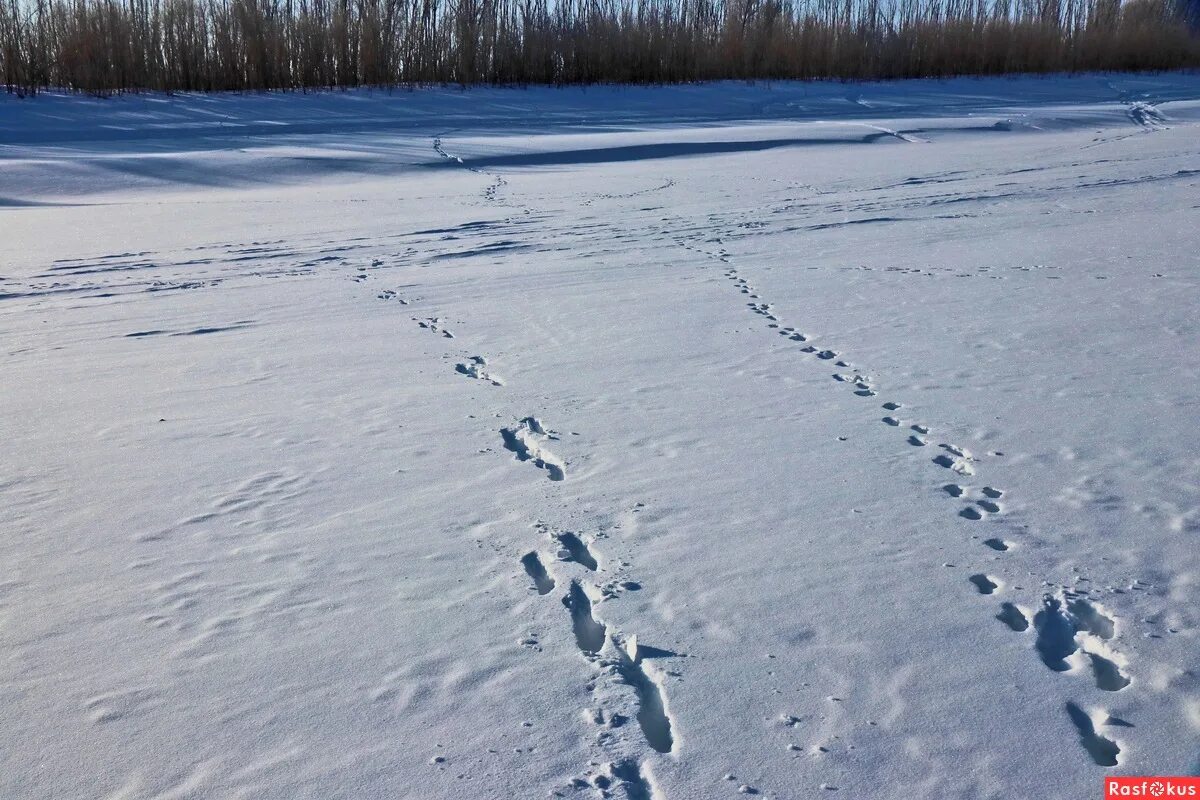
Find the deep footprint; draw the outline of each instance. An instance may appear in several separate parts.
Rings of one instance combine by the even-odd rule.
[[[1115,634],[1115,621],[1085,599],[1080,598],[1072,600],[1067,603],[1067,609],[1079,624],[1082,629],[1103,639],[1111,639]]]
[[[969,476],[974,474],[974,469],[966,459],[961,457],[953,457],[943,454],[935,457],[932,461],[939,466],[951,470],[960,474]]]
[[[672,751],[674,743],[671,722],[666,710],[663,692],[659,684],[652,679],[642,666],[640,657],[632,658],[622,649],[619,667],[622,678],[635,688],[639,701],[638,722],[649,745],[657,752],[668,753]]]
[[[555,586],[555,581],[545,569],[536,552],[531,552],[522,557],[521,562],[527,574],[533,581],[539,595],[545,595],[551,592]]]
[[[624,797],[628,800],[655,800],[653,789],[647,780],[643,777],[641,769],[637,762],[631,759],[611,765],[610,770],[612,775],[624,792]]]
[[[970,576],[969,580],[976,588],[980,594],[989,595],[994,593],[999,587],[999,582],[982,573],[978,573]]]
[[[1097,653],[1084,650],[1090,660],[1097,687],[1104,691],[1115,692],[1120,691],[1130,685],[1131,679],[1124,674],[1116,662]]]
[[[1076,629],[1070,618],[1057,598],[1046,596],[1043,600],[1043,606],[1034,617],[1033,624],[1037,632],[1036,648],[1043,662],[1052,670],[1058,672],[1066,672],[1071,668],[1066,659],[1075,653],[1078,648],[1075,638]]]
[[[1018,632],[1025,632],[1029,627],[1029,622],[1024,613],[1012,603],[1005,602],[1001,604],[1001,612],[995,617],[1004,623],[1012,630]]]
[[[563,602],[570,612],[577,645],[585,654],[594,655],[603,648],[608,630],[604,624],[593,617],[591,600],[579,582],[572,581],[567,596],[563,598]]]
[[[1095,724],[1091,716],[1076,704],[1068,702],[1066,706],[1067,713],[1078,732],[1081,743],[1096,765],[1106,767],[1112,767],[1118,765],[1118,756],[1121,751],[1116,743],[1100,734],[1096,730]]]
[[[514,428],[504,428],[500,431],[505,449],[514,453],[518,461],[531,461],[538,467],[545,470],[552,481],[561,481],[565,479],[565,467],[562,461],[539,445],[538,438],[547,436],[546,432],[538,419],[533,417],[525,417]]]
[[[570,560],[580,564],[592,572],[598,569],[598,563],[588,547],[578,536],[570,532],[560,532],[554,537],[560,546],[560,559],[565,554],[565,560]]]

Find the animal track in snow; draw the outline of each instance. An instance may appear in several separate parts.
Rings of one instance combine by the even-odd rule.
[[[764,303],[748,303],[747,306],[754,312],[773,322],[777,322],[778,318],[770,311],[770,304]]]
[[[436,334],[440,334],[446,338],[454,338],[453,333],[446,329],[441,318],[432,317],[423,319],[413,318],[421,328],[428,330]]]
[[[846,383],[850,383],[855,390],[853,394],[863,397],[871,397],[876,395],[869,379],[861,374],[848,374],[836,373],[832,376],[835,381]],[[808,352],[815,352],[815,348],[804,348]]]
[[[386,301],[394,299],[398,301],[399,304],[408,306],[409,302],[406,298],[399,297],[395,290],[386,289],[380,292],[377,296],[378,299]]]
[[[807,341],[807,336],[797,330],[793,327],[787,327],[779,329],[779,334],[793,341],[802,342]]]
[[[455,368],[457,372],[472,378],[487,381],[496,386],[503,386],[504,382],[500,377],[492,373],[488,372],[486,368],[488,363],[485,357],[481,356],[472,356],[464,363],[458,363]]]
[[[1115,636],[1116,628],[1115,620],[1106,614],[1102,609],[1082,598],[1075,598],[1067,601],[1067,608],[1082,629],[1103,639],[1110,639]]]
[[[968,450],[952,444],[941,443],[942,452],[932,459],[933,463],[964,476],[974,476],[976,459]],[[1002,491],[989,486],[982,489],[983,499],[976,499],[973,504],[962,508],[958,512],[959,516],[972,521],[982,520],[985,515],[1002,513],[1002,506],[996,501],[1003,495]],[[858,396],[870,397],[877,395],[871,382],[861,374],[834,373],[835,381],[852,384]],[[925,447],[930,443],[924,438],[931,431],[928,425],[914,423],[908,427],[907,443],[914,447]],[[823,360],[838,359],[838,366],[849,366],[834,349],[822,349],[807,344],[801,351],[812,354]],[[758,301],[745,304],[755,313],[769,317],[773,323],[779,322],[770,303]],[[745,293],[751,293],[754,289],[734,268],[728,268],[723,274]],[[807,337],[797,334],[795,327],[772,324],[770,328],[777,328],[780,334],[789,338],[799,337],[799,341],[807,341]],[[890,415],[882,418],[884,425],[899,428],[905,425],[899,417]],[[966,488],[951,484],[944,488],[954,497],[966,496]],[[903,407],[903,403],[888,401],[881,405],[886,411],[895,412]]]
[[[1131,680],[1122,669],[1124,659],[1106,643],[1115,635],[1115,621],[1098,608],[1082,598],[1069,598],[1063,594],[1058,596],[1044,596],[1042,607],[1034,617],[1033,624],[1037,632],[1035,646],[1043,662],[1055,672],[1067,672],[1086,664],[1090,665],[1097,687],[1105,691],[1119,691],[1129,685]]]
[[[620,727],[627,716],[613,710],[627,701],[629,688],[636,697],[637,707],[636,717],[646,742],[657,752],[670,753],[675,745],[665,694],[660,682],[644,662],[649,658],[675,655],[668,651],[639,646],[636,635],[625,638],[595,614],[595,604],[603,600],[602,593],[578,579],[572,579],[562,600],[570,615],[575,641],[581,652],[595,663],[601,672],[588,686],[597,695],[601,705],[589,713],[590,720],[606,728],[600,738],[607,741],[607,731]],[[551,537],[561,547],[557,557],[565,561],[574,562],[591,572],[599,568],[598,558],[589,545],[573,532],[560,532]],[[531,552],[523,561],[532,578],[540,566],[532,568],[529,562],[537,558]]]
[[[635,636],[628,640],[623,648],[618,648],[619,654],[617,668],[622,678],[635,689],[639,702],[638,721],[647,741],[654,750],[661,753],[670,753],[675,745],[671,722],[666,707],[665,696],[660,685],[645,669],[642,655]]]
[[[597,194],[583,201],[580,205],[589,206],[600,200],[629,199],[665,190],[675,186],[675,179],[667,178],[664,183],[639,190],[626,193],[602,194]]]
[[[464,163],[463,158],[451,155],[445,151],[441,137],[435,137],[433,141],[433,148],[437,154],[443,158],[460,164]]]
[[[1069,592],[1056,598],[1048,597],[1035,615],[1011,603],[1002,603],[996,618],[1013,631],[1021,633],[1034,628],[1034,645],[1042,661],[1053,671],[1068,672],[1088,667],[1099,689],[1106,691],[1119,691],[1131,684],[1124,670],[1125,659],[1109,645],[1115,633],[1115,623],[1111,616],[1085,599]],[[760,298],[755,288],[732,267],[723,272],[737,289],[755,301],[747,304],[755,313],[770,317],[771,325],[783,337],[807,343],[800,350],[841,366],[850,366],[837,350],[815,346],[794,327],[783,325],[771,304]],[[964,500],[957,513],[970,520],[982,520],[985,516],[1003,514],[1005,491],[990,485],[975,490],[950,482],[942,488],[950,496]],[[1072,714],[1082,739],[1096,763],[1115,764],[1119,750],[1114,743],[1097,733],[1086,715]],[[980,461],[966,448],[943,442],[932,460],[934,464],[962,476],[975,476]],[[888,426],[905,429],[903,434],[910,446],[928,446],[929,426],[900,420],[896,413],[881,419]],[[868,397],[875,396],[875,386],[856,370],[850,374],[838,373],[833,376],[836,381],[852,386],[856,395]],[[1001,580],[982,572],[969,575],[969,580],[979,594],[992,595],[1002,589]],[[1009,552],[1013,545],[1001,538],[987,538],[982,543],[996,554]],[[886,412],[898,412],[904,404],[890,401],[881,405]],[[728,257],[724,255],[719,259],[728,264]],[[1002,455],[997,451],[988,455]]]
[[[1131,679],[1120,669],[1124,659],[1101,641],[1097,641],[1094,636],[1083,635],[1082,640],[1081,651],[1089,660],[1097,687],[1104,691],[1115,692],[1123,689],[1130,685]]]
[[[1080,742],[1096,765],[1106,767],[1116,766],[1118,762],[1118,757],[1121,751],[1119,745],[1114,741],[1104,736],[1098,732],[1096,722],[1093,716],[1074,703],[1068,702],[1066,708],[1069,717],[1076,728],[1079,735]]]
[[[1129,104],[1128,113],[1132,121],[1148,131],[1154,131],[1167,129],[1166,118],[1156,106],[1150,103],[1142,101],[1134,101]]]
[[[492,201],[497,200],[499,190],[503,187],[507,185],[507,181],[501,175],[492,175],[493,182],[484,189],[483,195],[485,200]]]
[[[976,474],[972,463],[974,459],[968,450],[947,444],[941,444],[940,447],[946,452],[935,457],[932,462],[966,477]]]
[[[541,446],[541,440],[552,438],[536,417],[526,417],[513,427],[500,429],[505,448],[516,454],[517,459],[521,461],[531,461],[536,467],[546,470],[551,481],[561,481],[565,479],[565,465],[559,458]]]
[[[970,576],[969,580],[975,587],[980,594],[989,595],[997,591],[1001,586],[1000,581],[982,573],[978,573]]]
[[[990,500],[977,500],[974,506],[968,506],[960,511],[959,515],[965,518],[973,520],[979,520],[983,518],[984,513],[991,514],[997,514],[1001,513],[1002,509],[1000,505]]]
[[[587,544],[575,534],[570,532],[560,532],[553,537],[559,546],[558,559],[566,561],[573,561],[582,565],[590,571],[598,570],[598,563]]]
[[[643,767],[635,759],[629,758],[604,765],[600,771],[590,775],[590,779],[576,779],[572,784],[572,788],[580,789],[592,787],[599,791],[602,797],[620,797],[626,800],[658,800],[661,796],[656,790],[652,782],[643,773]]]
[[[1025,613],[1015,605],[1008,602],[1001,603],[1001,612],[995,617],[1006,625],[1012,630],[1018,632],[1025,632],[1029,627],[1029,621]]]
[[[594,655],[598,654],[605,644],[608,629],[605,624],[596,620],[593,614],[592,601],[578,580],[573,580],[563,601],[570,613],[577,645],[585,654]]]
[[[1036,648],[1043,662],[1051,669],[1057,672],[1066,672],[1071,668],[1066,659],[1078,649],[1075,640],[1076,628],[1070,616],[1065,610],[1060,599],[1047,595],[1043,600],[1043,605],[1034,618],[1033,623],[1037,633]]]
[[[545,568],[536,552],[531,551],[521,558],[521,562],[528,576],[533,580],[535,588],[539,595],[545,595],[551,592],[555,587],[556,583],[554,579]]]
[[[601,704],[589,712],[590,721],[607,729],[600,734],[600,739],[611,739],[611,730],[623,726],[628,717],[613,710],[624,705],[631,689],[637,706],[634,713],[645,741],[658,753],[672,753],[676,747],[672,721],[660,681],[645,663],[650,653],[672,654],[652,648],[638,647],[635,636],[624,642],[620,635],[610,631],[608,640],[610,644],[595,662],[601,671],[589,686]]]

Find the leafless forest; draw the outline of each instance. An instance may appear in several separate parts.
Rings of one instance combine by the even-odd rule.
[[[489,84],[667,83],[719,79],[854,79],[1092,70],[1165,69],[1200,66],[1200,39],[1183,21],[1181,0],[825,0],[0,0],[0,78],[10,92],[31,93],[50,86],[101,94],[132,90],[238,90],[410,85],[434,83]]]

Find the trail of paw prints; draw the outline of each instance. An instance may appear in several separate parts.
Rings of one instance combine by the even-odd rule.
[[[1120,692],[1132,683],[1125,658],[1112,646],[1116,628],[1115,618],[1074,591],[1065,590],[1057,596],[1046,596],[1036,614],[1004,600],[995,618],[1015,633],[1035,636],[1034,646],[1044,664],[1055,672],[1075,674],[1090,673],[1095,687],[1103,692]],[[956,515],[970,524],[1001,517],[1006,513],[1007,491],[992,485],[973,486],[962,479],[977,479],[981,461],[970,449],[952,442],[936,442],[932,427],[923,421],[906,418],[903,403],[889,400],[881,404],[880,423],[897,431],[911,447],[935,449],[929,463],[952,474],[958,479],[941,486],[942,495],[957,501]],[[846,371],[833,373],[833,380],[850,388],[857,397],[870,398],[878,396],[871,377],[843,358],[840,352],[810,343],[812,337],[791,326],[784,326],[772,305],[734,267],[726,267],[723,274],[748,301],[746,306],[786,339],[802,344],[801,351],[821,361],[831,361]],[[1116,766],[1121,749],[1118,743],[1101,731],[1108,716],[1106,712],[1087,713],[1075,704],[1067,704],[1068,713],[1079,734],[1081,744],[1097,766]],[[990,597],[1002,594],[1007,586],[1001,578],[982,570],[968,574],[966,580],[975,594]],[[1007,554],[1013,549],[1014,543],[997,535],[981,541],[994,554]],[[1002,452],[994,451],[987,455],[1002,456]],[[718,259],[728,265],[728,257]]]
[[[490,370],[487,358],[481,355],[470,355],[462,361],[455,364],[455,371],[459,374],[500,387],[505,385],[504,379]],[[453,332],[448,329],[443,319],[439,317],[429,317],[421,318],[413,317],[419,328],[449,339],[455,338]],[[377,298],[384,301],[396,301],[402,305],[409,305],[410,301],[398,295],[395,290],[385,289],[377,293]]]
[[[1112,716],[1101,709],[1089,712],[1072,702],[1067,702],[1066,709],[1068,716],[1078,733],[1080,743],[1095,764],[1102,767],[1114,767],[1118,765],[1121,748],[1116,740],[1105,735],[1102,731],[1112,727],[1132,727],[1130,723]]]
[[[553,794],[560,797],[583,789],[598,792],[601,797],[662,798],[663,794],[654,784],[646,749],[661,754],[678,753],[677,727],[670,713],[664,682],[669,673],[654,666],[652,661],[678,656],[675,652],[641,644],[636,635],[625,635],[600,614],[600,606],[624,590],[637,591],[642,585],[613,575],[607,582],[599,580],[609,572],[609,566],[597,549],[596,540],[571,531],[555,531],[540,523],[535,525],[544,546],[526,553],[519,561],[533,592],[542,597],[556,596],[565,611],[564,629],[568,627],[575,646],[591,669],[586,686],[592,700],[582,714],[607,760],[592,762],[587,771]]]
[[[867,375],[856,371],[849,373],[835,373],[833,376],[834,380],[843,383],[849,384],[853,390],[854,395],[862,397],[874,397],[877,393],[872,384],[871,378]]]
[[[951,497],[961,499],[968,503],[959,510],[958,515],[966,520],[977,521],[983,519],[988,515],[998,515],[1004,512],[1004,507],[999,501],[1005,495],[1004,491],[990,486],[985,486],[976,493],[973,488],[955,483],[947,483],[941,489]],[[998,540],[990,539],[984,543],[994,550],[1003,552],[1008,550],[1007,545],[1002,547],[992,545]]]
[[[463,158],[451,154],[446,151],[441,137],[434,137],[433,142],[433,149],[439,156],[447,161],[463,167],[469,171],[490,178],[491,182],[485,188],[482,194],[485,201],[490,202],[497,201],[500,190],[508,185],[508,181],[501,175],[467,165]],[[530,213],[527,208],[524,213]]]
[[[499,376],[489,371],[487,359],[483,356],[475,355],[469,357],[466,361],[457,363],[454,369],[460,374],[478,380],[482,380],[498,387],[504,385],[504,380]]]
[[[728,267],[723,273],[739,292],[751,299],[746,306],[768,322],[768,327],[786,339],[803,345],[799,351],[843,369],[831,375],[834,381],[850,387],[854,395],[863,398],[872,398],[878,395],[871,376],[857,368],[836,350],[820,347],[810,342],[811,337],[794,327],[782,325],[770,302],[765,302],[754,286],[741,276],[736,268]],[[931,445],[931,427],[922,421],[905,419],[901,413],[902,403],[887,401],[882,404],[883,414],[879,422],[900,432],[909,446],[922,448]],[[999,501],[1005,492],[988,486],[982,490],[983,496],[978,498],[968,497],[970,489],[954,485],[952,496],[966,499],[968,503],[959,509],[958,515],[966,520],[979,521],[990,515],[1000,515],[1004,511]],[[976,476],[978,458],[966,448],[948,441],[936,444],[938,452],[930,459],[934,465],[949,470],[962,477]]]
[[[502,428],[500,432],[505,449],[514,453],[518,461],[529,462],[540,469],[544,470],[551,481],[563,481],[566,477],[566,463],[547,448],[545,442],[559,440],[557,432],[546,429],[538,418],[530,416],[522,419],[510,427]]]
[[[1043,596],[1041,607],[1033,617],[1032,626],[1036,634],[1035,648],[1044,664],[1054,672],[1071,673],[1091,672],[1097,688],[1109,692],[1118,692],[1129,686],[1132,681],[1125,671],[1126,659],[1113,648],[1112,641],[1116,634],[1116,619],[1101,606],[1070,590],[1063,590],[1057,594]]]
[[[782,325],[772,306],[763,300],[755,287],[739,274],[736,268],[728,267],[723,274],[739,291],[754,299],[747,304],[751,311],[765,318],[771,328],[787,339],[804,345],[800,351],[844,369],[831,375],[833,380],[850,388],[855,396],[869,399],[878,395],[871,376],[857,368],[834,349],[822,348],[810,342],[811,337],[794,327]],[[951,484],[945,487],[947,493],[966,502],[957,511],[959,517],[971,521],[980,521],[989,516],[1000,516],[1005,509],[999,501],[1005,491],[989,486],[984,486],[979,497],[974,497],[972,488]],[[923,448],[931,445],[932,428],[923,422],[904,418],[901,412],[903,404],[888,400],[881,405],[884,413],[880,418],[881,423],[900,432],[909,446]],[[930,459],[933,464],[963,477],[975,477],[979,460],[968,448],[949,442],[936,443],[937,453]],[[990,548],[1004,553],[1009,548],[1005,546]]]
[[[585,773],[554,794],[563,796],[583,789],[603,796],[662,800],[665,796],[655,783],[649,760],[655,753],[670,754],[678,752],[678,741],[664,686],[667,677],[679,674],[660,669],[653,662],[678,655],[670,651],[638,643],[637,635],[625,635],[600,614],[601,604],[642,588],[638,581],[620,580],[620,563],[609,567],[595,547],[594,539],[571,531],[552,531],[540,526],[546,546],[524,553],[519,560],[520,569],[536,596],[560,600],[574,645],[592,668],[586,686],[593,699],[583,716],[593,728],[596,743],[606,756],[590,763]],[[519,462],[532,464],[554,482],[566,480],[568,464],[551,449],[561,436],[531,414],[499,430],[503,445]],[[484,356],[470,356],[454,365],[459,375],[504,386]],[[540,634],[528,631],[517,639],[520,646],[535,652],[543,650]],[[453,339],[439,317],[416,320],[420,327]]]
[[[367,268],[360,266],[355,271],[351,278],[355,282],[365,282],[368,278]]]
[[[1107,692],[1119,692],[1131,684],[1127,659],[1115,649],[1111,641],[1116,635],[1116,618],[1100,606],[1076,591],[1064,588],[1059,594],[1043,596],[1041,608],[1034,614],[1012,602],[1002,602],[996,619],[1015,633],[1033,632],[1035,649],[1046,666],[1055,672],[1077,674],[1090,672],[1096,689]],[[1005,491],[989,484],[977,489],[960,483],[947,483],[941,488],[946,495],[964,503],[959,509],[958,517],[973,522],[1004,514]],[[1079,731],[1081,743],[1098,766],[1116,766],[1120,745],[1098,732],[1097,726],[1083,722],[1094,718],[1068,703],[1073,722]],[[976,460],[968,449],[949,444],[940,444],[942,452],[932,460],[936,465],[965,476],[974,476]],[[967,578],[977,594],[989,596],[1001,593],[1005,587],[1003,579],[978,571]],[[997,553],[1008,553],[1014,544],[1001,537],[988,537],[981,544]],[[884,417],[885,424],[900,425],[896,418]],[[900,405],[888,403],[884,408],[896,412]]]
[[[1127,660],[1113,645],[1118,633],[1118,619],[1101,605],[1075,590],[1063,589],[1056,593],[1043,595],[1036,612],[1008,601],[1002,604],[996,618],[1012,632],[1033,637],[1033,648],[1044,665],[1053,672],[1071,676],[1088,675],[1097,690],[1112,693],[1121,692],[1133,683]],[[1087,712],[1072,701],[1066,704],[1067,714],[1078,732],[1080,743],[1097,766],[1117,767],[1122,748],[1119,742],[1105,733],[1106,728],[1133,727],[1130,723],[1113,717],[1101,708]]]
[[[481,355],[471,355],[455,364],[455,371],[461,375],[488,383],[494,386],[501,387],[505,385],[504,379],[490,370],[488,359]],[[455,338],[453,332],[448,329],[443,319],[439,317],[431,317],[421,318],[413,317],[419,328],[449,339]],[[410,301],[398,295],[395,290],[385,289],[377,293],[377,298],[384,301],[396,301],[402,305],[409,305]],[[360,273],[365,277],[366,272]],[[373,265],[381,263],[376,261]]]
[[[667,190],[675,185],[674,179],[667,178],[664,183],[628,193],[606,193],[594,195],[584,200],[581,204],[582,206],[589,207],[598,201],[603,200],[629,199]]]
[[[492,202],[497,201],[499,190],[508,185],[508,181],[498,174],[491,174],[493,182],[484,189],[483,195],[485,200]]]
[[[396,300],[400,305],[409,305],[410,301],[409,300],[399,296],[395,290],[385,289],[377,294],[377,298],[384,301]]]
[[[423,319],[414,317],[413,319],[417,324],[419,328],[427,330],[444,338],[455,338],[453,333],[446,327],[443,319],[439,317],[428,317]]]
[[[642,588],[638,582],[620,579],[620,563],[611,572],[595,546],[595,539],[572,531],[552,531],[542,524],[536,525],[545,545],[522,554],[518,565],[536,596],[558,599],[565,611],[564,629],[568,625],[576,647],[592,669],[586,685],[593,702],[583,711],[606,758],[592,762],[584,774],[553,794],[561,797],[579,790],[596,791],[602,798],[623,797],[638,800],[662,800],[665,796],[655,783],[648,759],[653,753],[669,754],[677,752],[677,740],[664,686],[668,674],[650,662],[677,655],[671,651],[639,644],[636,634],[625,636],[598,613],[601,604]],[[532,464],[555,483],[566,479],[567,464],[549,448],[561,437],[532,415],[499,430],[504,447],[520,462]],[[454,365],[457,374],[503,386],[484,356],[471,356]],[[518,638],[518,645],[535,652],[543,650],[539,633],[527,632]],[[421,327],[453,339],[437,317],[417,321]]]

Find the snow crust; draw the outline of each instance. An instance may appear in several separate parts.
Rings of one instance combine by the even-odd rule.
[[[1200,767],[1200,431],[1196,390],[1200,376],[1200,76],[1173,75],[653,88],[431,90],[273,95],[0,98],[0,708],[0,798],[731,798],[1099,798],[1105,774],[1194,774]]]

